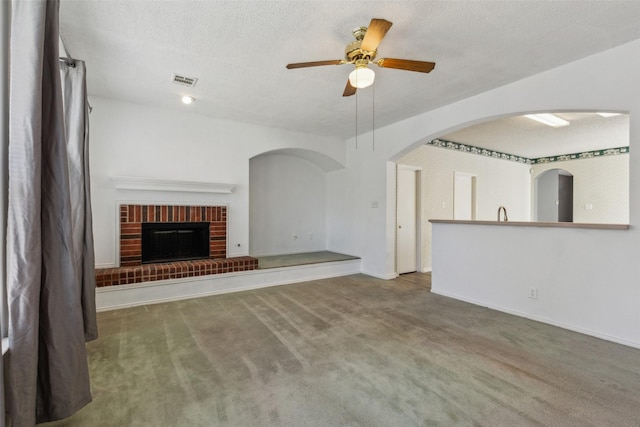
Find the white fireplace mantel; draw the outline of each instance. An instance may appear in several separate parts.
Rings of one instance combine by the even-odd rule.
[[[192,181],[172,180],[138,177],[117,176],[110,179],[115,182],[116,189],[121,190],[161,191],[189,192],[208,193],[218,193],[229,194],[233,192],[235,188],[235,184],[204,182]]]

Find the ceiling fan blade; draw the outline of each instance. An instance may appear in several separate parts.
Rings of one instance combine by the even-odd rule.
[[[390,22],[383,19],[379,19],[373,18],[368,27],[363,40],[360,47],[364,51],[375,51],[378,47],[380,43],[388,31],[393,24]]]
[[[392,58],[383,58],[375,62],[377,65],[383,68],[389,68],[396,69],[419,72],[428,73],[433,70],[435,66],[434,62],[419,61],[413,60],[396,59]]]
[[[343,93],[343,97],[351,96],[355,94],[357,89],[356,87],[352,86],[349,80],[350,79],[347,79],[347,83],[346,85]]]
[[[286,67],[288,69],[292,69],[310,67],[318,66],[333,65],[340,65],[346,62],[343,60],[327,60],[323,61],[319,61],[309,62],[297,63],[287,64]]]

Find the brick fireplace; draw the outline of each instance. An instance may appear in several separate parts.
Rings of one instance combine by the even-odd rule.
[[[215,259],[226,258],[227,246],[227,206],[186,206],[164,205],[120,205],[120,267],[133,266],[142,264],[142,223],[205,222],[209,222],[209,259]]]
[[[120,268],[96,269],[97,287],[137,283],[159,280],[251,270],[257,268],[257,260],[250,257],[227,258],[227,206],[143,205],[123,204],[119,210],[120,233],[119,237],[120,249]],[[209,258],[199,260],[142,264],[142,223],[209,223]]]

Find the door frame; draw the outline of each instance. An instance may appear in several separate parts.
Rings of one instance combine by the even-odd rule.
[[[471,216],[470,220],[477,220],[477,174],[473,173],[462,172],[454,171],[453,184],[453,219],[460,219],[455,217],[456,210],[457,206],[456,202],[458,193],[456,190],[457,177],[464,177],[470,179],[470,197],[471,195],[470,206]]]
[[[415,178],[416,182],[415,189],[415,204],[416,208],[415,217],[416,224],[415,225],[415,242],[416,246],[415,250],[416,254],[416,272],[422,272],[422,201],[421,193],[422,185],[422,167],[403,164],[396,164],[396,176],[395,207],[394,214],[395,212],[394,249],[394,272],[397,277],[399,275],[397,266],[398,244],[398,196],[399,192],[397,186],[398,180],[397,178],[399,169],[409,170],[415,172]]]

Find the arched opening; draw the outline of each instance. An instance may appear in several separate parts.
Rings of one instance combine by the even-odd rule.
[[[534,208],[534,220],[540,222],[573,222],[573,175],[564,169],[552,169],[547,170],[535,177]]]
[[[421,201],[422,222],[420,245],[423,269],[428,272],[431,267],[431,219],[454,219],[455,197],[454,177],[465,173],[475,177],[475,220],[495,221],[497,209],[501,206],[507,207],[509,221],[544,221],[536,215],[535,178],[546,170],[561,169],[566,171],[565,176],[573,175],[573,203],[567,206],[562,218],[552,221],[572,221],[577,223],[624,224],[629,223],[629,114],[605,114],[593,112],[555,112],[571,124],[563,127],[553,128],[520,115],[488,120],[423,141],[421,145],[395,159],[397,164],[422,168]]]

